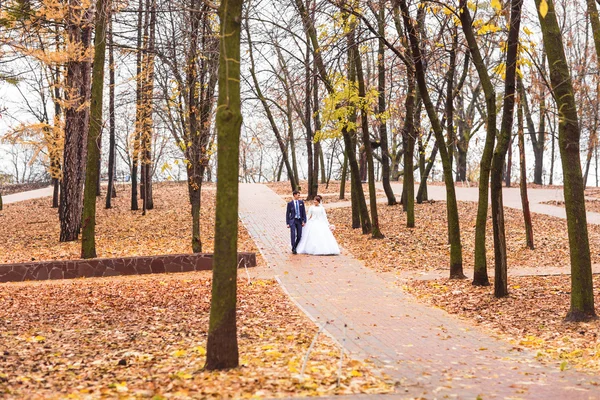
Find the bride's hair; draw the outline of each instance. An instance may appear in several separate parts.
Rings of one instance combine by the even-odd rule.
[[[313,198],[320,203],[318,204],[321,204],[322,200],[322,196],[318,195]]]

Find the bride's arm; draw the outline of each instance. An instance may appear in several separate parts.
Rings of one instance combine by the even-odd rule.
[[[313,214],[313,206],[310,206],[308,212],[307,219],[310,220],[312,218]]]

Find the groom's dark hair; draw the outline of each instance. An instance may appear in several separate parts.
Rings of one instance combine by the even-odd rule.
[[[301,193],[297,190],[294,190],[293,193],[293,195],[299,194]]]

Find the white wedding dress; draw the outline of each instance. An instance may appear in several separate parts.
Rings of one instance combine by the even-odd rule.
[[[307,222],[303,228],[302,233],[302,237],[296,249],[298,254],[325,255],[335,255],[340,254],[340,250],[336,240],[331,231],[329,225],[325,210],[321,204],[317,206],[311,206],[308,211],[307,218]]]

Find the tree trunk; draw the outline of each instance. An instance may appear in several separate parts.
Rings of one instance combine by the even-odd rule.
[[[352,193],[352,199],[355,199],[355,208],[357,209],[363,234],[371,233],[372,228],[363,188],[362,185],[362,176],[355,152],[356,146],[357,134],[354,128],[348,129],[346,126],[342,131],[346,147],[346,151],[348,155],[351,177]],[[356,82],[356,58],[354,55],[354,29],[351,29],[346,35],[348,46],[348,80],[351,82]],[[357,105],[354,105],[353,115],[350,119],[354,122],[356,121]],[[353,217],[353,228],[355,222]]]
[[[594,0],[586,0],[588,10],[588,14],[592,28],[593,35],[597,59],[598,60],[600,56],[600,20],[596,3]],[[593,129],[590,135],[584,182],[584,190],[587,183],[587,179],[593,151],[597,146],[598,135],[596,129]],[[597,112],[596,113],[595,124],[597,129],[598,122]],[[597,86],[597,95],[598,93],[598,84]]]
[[[96,218],[96,198],[98,186],[100,151],[99,146],[102,129],[103,96],[107,22],[110,6],[110,0],[97,0],[96,7],[94,46],[94,55],[92,77],[89,132],[87,139],[87,162],[84,195],[83,221],[82,228],[82,259],[96,258],[95,234]]]
[[[58,178],[53,178],[52,181],[53,190],[52,203],[52,208],[59,208],[59,197],[60,191],[59,193],[60,181]]]
[[[285,165],[286,170],[291,186],[291,191],[298,190],[297,178],[291,164],[290,164],[287,152],[287,145],[284,141],[266,99],[263,94],[255,72],[254,60],[251,35],[250,34],[249,26],[246,24],[246,30],[248,41],[248,45],[250,60],[250,72],[256,93],[264,109],[282,154],[282,165]]]
[[[355,132],[351,132],[345,127],[342,132],[351,173],[351,182],[353,198],[358,204],[361,217],[361,224],[363,229],[363,233],[370,233],[370,222],[362,185],[359,180],[359,170],[355,150],[356,146],[354,140]],[[314,61],[320,77],[324,84],[328,93],[333,95],[334,89],[327,73],[318,41],[317,33],[313,23],[309,16],[305,6],[301,0],[295,0],[295,4],[301,16],[304,29],[307,34],[312,46],[312,50]],[[350,81],[355,81],[354,75],[355,73],[352,63],[352,58],[349,54],[348,61],[348,73]]]
[[[377,196],[375,184],[375,172],[374,163],[368,125],[368,116],[364,107],[361,107],[361,125],[363,144],[365,148],[365,154],[368,172],[368,183],[370,200],[371,222],[371,230],[372,238],[379,239],[385,236],[380,232],[377,205]],[[348,44],[354,54],[356,72],[356,76],[358,83],[358,92],[359,98],[365,99],[366,95],[365,82],[362,67],[362,62],[358,48],[355,42],[354,32],[351,32],[349,36],[352,44]]]
[[[186,150],[188,185],[188,189],[190,196],[192,223],[192,252],[197,253],[202,252],[202,245],[200,227],[200,218],[201,200],[202,180],[200,147],[199,143],[201,134],[200,109],[199,99],[198,64],[197,59],[199,51],[199,32],[202,16],[199,9],[200,5],[199,1],[194,0],[190,2],[189,19],[189,47],[186,56],[186,65],[185,70],[188,117],[188,135],[186,146]]]
[[[142,179],[144,183],[143,198],[143,207],[144,211],[154,209],[153,199],[152,182],[153,169],[152,162],[153,121],[153,103],[155,58],[156,14],[156,0],[147,0],[146,4],[147,12],[149,18],[148,39],[144,42],[145,56],[143,64],[143,102],[142,142],[141,157],[144,168]]]
[[[384,45],[385,25],[385,0],[380,0],[378,17],[377,19],[380,38],[378,42],[378,58],[377,62],[378,78],[378,113],[382,115],[386,112],[386,94],[385,87],[386,81],[385,72],[385,49]],[[381,148],[382,182],[387,199],[389,205],[395,205],[397,202],[390,183],[390,162],[386,119],[382,117],[379,122],[379,128]]]
[[[506,161],[506,166],[504,178],[504,182],[506,187],[510,188],[511,187],[511,183],[512,161],[512,145],[513,141],[511,136],[509,142]]]
[[[238,195],[239,145],[242,120],[240,92],[240,37],[242,14],[242,0],[222,0],[219,9],[220,24],[219,79],[219,89],[216,122],[217,131],[218,157],[214,266],[213,271],[211,306],[207,345],[207,357],[205,367],[208,370],[236,368],[239,364],[239,357],[236,330],[237,255],[238,211]]]
[[[345,189],[347,177],[348,161],[347,153],[348,152],[344,151],[344,159],[342,167],[342,171],[341,175],[340,186],[339,199],[341,200],[345,199]]]
[[[502,169],[510,143],[514,116],[515,94],[518,42],[521,17],[522,0],[511,0],[510,26],[508,36],[507,45],[506,66],[505,85],[501,131],[493,156],[491,170],[491,200],[494,238],[495,271],[494,290],[494,295],[499,298],[508,295],[507,272],[507,256],[502,189]]]
[[[403,193],[402,203],[407,214],[407,227],[411,228],[415,227],[415,214],[414,177],[413,162],[415,142],[415,138],[414,115],[416,91],[415,85],[414,72],[409,70],[407,73],[407,94],[405,102],[405,119],[402,134],[405,139],[406,147],[404,158],[404,170]]]
[[[457,203],[449,154],[444,139],[443,130],[428,92],[422,55],[417,30],[409,14],[406,0],[399,0],[405,25],[409,32],[410,45],[418,84],[419,92],[427,111],[436,139],[442,161],[446,190],[447,202],[448,233],[450,245],[450,278],[456,278],[460,279],[465,278],[463,271],[462,258],[462,253]]]
[[[523,106],[520,100],[517,111],[518,129],[518,141],[520,164],[520,191],[526,234],[526,244],[529,249],[534,250],[534,245],[533,230],[529,205],[527,183],[526,157],[525,152],[524,130],[523,123]]]
[[[474,272],[473,285],[486,286],[490,284],[487,272],[486,247],[486,229],[488,210],[488,199],[490,170],[496,133],[496,94],[487,69],[482,57],[473,31],[471,16],[465,0],[461,0],[461,11],[460,16],[464,33],[467,40],[472,58],[482,84],[485,97],[487,116],[487,125],[485,142],[480,164],[480,172],[478,192],[479,196],[476,221],[474,265]]]
[[[319,166],[320,168],[321,176],[320,180],[322,184],[326,184],[326,170],[322,146],[320,142],[314,142],[314,158],[313,173],[314,177],[313,188],[314,194],[318,193],[318,186]],[[312,109],[314,110],[314,129],[315,133],[321,130],[321,126],[319,114],[318,81],[318,77],[316,72],[313,77],[312,91],[313,99]]]
[[[290,97],[288,95],[287,103],[288,117],[287,115],[288,125],[288,138],[290,145],[289,147],[290,149],[292,159],[292,163],[293,177],[296,179],[295,184],[292,185],[298,190],[300,190],[300,177],[298,172],[298,168],[295,143],[296,143],[293,130],[292,112],[291,101]]]
[[[81,228],[82,206],[82,195],[85,173],[87,150],[87,138],[89,122],[89,109],[86,105],[90,97],[90,62],[86,55],[91,39],[91,13],[89,9],[82,9],[80,0],[69,0],[68,15],[66,19],[68,36],[71,43],[78,48],[71,50],[74,54],[73,58],[67,62],[67,67],[65,98],[66,102],[65,111],[65,129],[63,165],[63,176],[60,193],[59,215],[60,219],[60,242],[77,240]]]
[[[566,319],[572,321],[583,321],[596,317],[594,306],[594,299],[592,273],[583,184],[580,159],[580,131],[573,87],[563,45],[561,32],[554,7],[553,0],[547,0],[548,11],[545,17],[539,13],[539,9],[541,0],[536,0],[536,4],[550,70],[550,80],[560,114],[559,123],[559,143],[563,172],[565,206],[567,221],[571,261],[571,307]]]
[[[545,136],[545,101],[543,95],[540,101],[540,112],[539,131],[541,132],[536,133],[535,125],[532,117],[527,98],[527,94],[521,77],[517,76],[517,84],[519,93],[524,111],[524,114],[533,148],[534,156],[534,183],[541,185],[544,183],[542,177],[543,173],[543,159]],[[545,55],[543,59],[545,61]]]
[[[310,42],[308,39],[308,32],[307,37],[305,61],[305,78],[306,82],[305,95],[305,118],[306,138],[307,160],[307,183],[308,189],[307,196],[307,200],[313,200],[317,194],[318,186],[318,175],[315,176],[313,167],[315,160],[316,154],[313,155],[313,142],[312,144],[313,135],[311,121],[312,106],[311,105],[311,94],[312,88],[311,79],[310,56]]]
[[[112,18],[110,15],[109,20],[108,45],[109,61],[109,147],[108,170],[108,183],[105,208],[110,209],[112,206],[112,199],[116,194],[114,183],[115,181],[116,164],[115,160],[116,154],[115,112],[115,70],[114,51],[112,29]]]
[[[102,135],[100,134],[96,143],[96,147],[98,148],[99,153],[98,155],[96,169],[97,167],[98,172],[96,175],[96,181],[94,185],[95,185],[96,191],[96,197],[100,197],[101,195],[101,172],[102,150]],[[102,128],[101,126],[101,130],[102,132]]]
[[[142,116],[141,112],[142,94],[142,86],[143,82],[142,75],[142,57],[143,51],[142,47],[143,31],[143,27],[148,25],[143,23],[143,0],[139,0],[138,10],[137,33],[136,75],[136,115],[132,154],[131,173],[131,210],[138,210],[138,165],[140,149],[140,138],[142,127]]]

